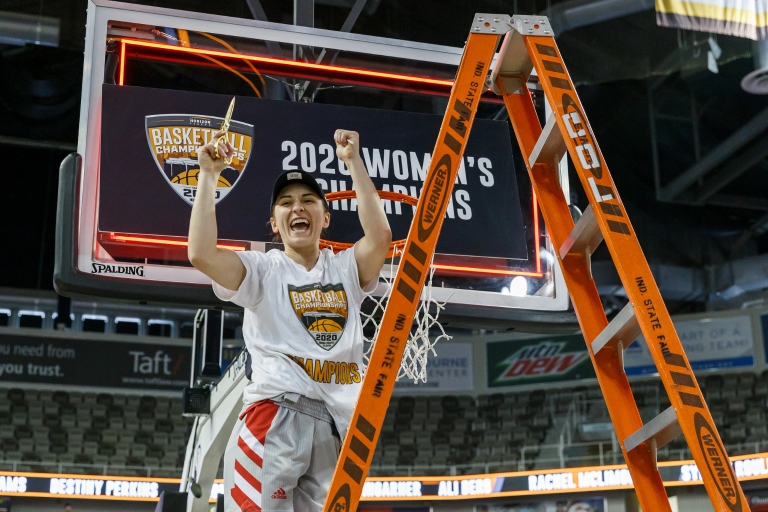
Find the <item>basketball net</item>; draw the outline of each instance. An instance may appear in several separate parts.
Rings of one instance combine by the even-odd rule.
[[[439,340],[448,340],[453,338],[446,334],[443,327],[437,319],[446,302],[440,303],[432,297],[432,279],[435,267],[431,267],[430,273],[426,280],[406,345],[397,380],[408,376],[416,385],[419,381],[427,382],[427,369],[429,355],[437,356],[434,346]],[[389,269],[380,275],[378,286],[385,288],[385,292],[379,297],[368,295],[361,306],[361,313],[364,341],[367,345],[363,357],[363,376],[367,367],[372,349],[380,329],[380,322],[389,299],[406,239],[392,241],[387,257],[392,260]],[[418,200],[411,196],[395,192],[381,190],[377,192],[382,201],[391,200],[414,206],[418,205]],[[355,200],[355,190],[346,190],[324,194],[328,202],[348,199]],[[353,244],[320,239],[320,248],[330,248],[335,252],[351,248]],[[374,326],[373,336],[369,338],[364,335],[365,327],[370,324]],[[362,312],[367,301],[372,301],[373,310],[369,313]],[[440,329],[436,337],[430,339],[430,330]]]
[[[435,270],[432,266],[421,295],[419,306],[415,314],[413,324],[407,341],[398,375],[396,380],[406,377],[416,385],[419,381],[427,383],[427,375],[428,357],[437,355],[434,348],[435,344],[442,340],[449,340],[453,337],[446,334],[443,327],[438,320],[440,311],[444,309],[445,302],[441,303],[434,299],[432,295],[432,278]],[[399,264],[391,264],[387,270],[381,274],[379,285],[386,288],[386,292],[379,297],[368,295],[363,303],[367,301],[373,302],[373,311],[369,313],[364,313],[361,307],[361,315],[363,322],[363,333],[369,323],[376,327],[373,335],[369,338],[363,334],[367,346],[363,357],[364,365],[363,372],[367,367],[369,358],[380,329],[379,321],[383,315],[387,302],[391,294],[392,286]],[[392,262],[396,257],[400,261],[403,245],[394,247]],[[434,333],[430,338],[430,331]]]

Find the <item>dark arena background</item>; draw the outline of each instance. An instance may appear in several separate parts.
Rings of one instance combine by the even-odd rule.
[[[0,202],[0,512],[75,511],[223,511],[222,435],[229,436],[247,379],[242,309],[215,299],[208,280],[187,259],[187,236],[199,169],[195,149],[219,127],[233,96],[237,101],[228,135],[237,152],[216,186],[220,246],[236,251],[281,249],[267,228],[271,183],[286,169],[310,172],[327,194],[352,189],[349,171],[336,156],[332,136],[336,127],[360,131],[363,162],[378,190],[412,196],[413,202],[382,200],[395,239],[405,239],[413,222],[424,222],[419,201],[444,141],[459,157],[433,259],[426,310],[439,321],[419,331],[434,347],[419,367],[426,380],[398,379],[374,436],[356,510],[365,512],[651,512],[640,489],[655,488],[668,511],[681,512],[727,510],[768,511],[768,71],[768,26],[759,2],[664,0],[250,0],[211,1],[0,0],[0,151],[4,158]],[[493,59],[463,101],[448,102],[477,36],[502,28]],[[332,226],[323,238],[352,244],[362,235],[353,198],[331,201]],[[388,261],[364,314],[383,325],[383,295],[398,268],[398,255]],[[513,37],[548,42],[540,65],[532,53],[519,67]],[[565,114],[552,91],[579,96]],[[618,235],[636,237],[642,253],[616,242]],[[681,405],[699,408],[695,432]],[[534,135],[521,137],[520,119],[535,123]],[[371,322],[364,327],[367,349],[378,332]],[[634,399],[639,416],[618,414]],[[679,336],[682,355],[662,343]],[[404,273],[423,277],[404,255]],[[306,327],[320,325],[312,312],[302,317]]]

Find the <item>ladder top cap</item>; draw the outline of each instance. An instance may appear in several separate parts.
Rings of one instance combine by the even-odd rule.
[[[506,33],[512,28],[523,35],[548,36],[553,36],[553,31],[546,16],[536,15],[515,15],[511,16],[502,14],[476,13],[473,22],[471,32],[479,34],[489,34],[502,35]]]
[[[508,32],[512,26],[510,20],[510,15],[500,14],[476,13],[472,25],[471,33],[502,35]]]
[[[509,20],[510,27],[519,32],[520,34],[528,36],[554,36],[553,30],[546,16],[536,15],[514,15]]]

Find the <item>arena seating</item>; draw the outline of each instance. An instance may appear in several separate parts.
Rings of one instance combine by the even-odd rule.
[[[395,396],[390,404],[371,468],[372,476],[464,474],[623,463],[622,457],[598,386],[594,385],[475,396]],[[0,470],[180,477],[191,421],[181,416],[181,399],[160,397],[101,393],[0,389]],[[768,451],[768,372],[760,376],[750,373],[719,374],[699,377],[702,388],[730,455]],[[657,379],[633,380],[633,388],[644,422],[651,419],[670,405]],[[659,450],[659,460],[690,459],[690,453],[681,437]]]
[[[376,476],[461,474],[624,463],[599,387],[596,385],[477,396],[395,397],[391,403],[374,457],[371,474]],[[768,451],[768,428],[765,423],[768,410],[768,373],[758,376],[752,373],[701,376],[700,383],[729,454],[735,455]],[[634,381],[632,386],[643,420],[647,422],[671,405],[657,378]],[[691,458],[683,437],[680,437],[658,451],[658,460],[678,460]]]
[[[5,470],[87,474],[111,474],[131,476],[180,476],[185,448],[192,423],[181,415],[181,400],[162,397],[80,392],[40,391],[10,389],[0,391],[0,468]]]

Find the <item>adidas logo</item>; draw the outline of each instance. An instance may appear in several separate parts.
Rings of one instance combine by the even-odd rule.
[[[272,494],[272,499],[287,499],[287,497],[286,493],[283,488],[280,488]]]

